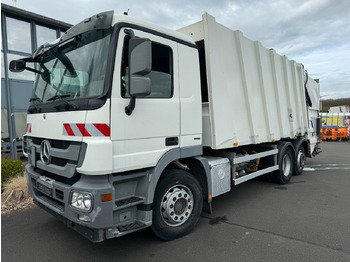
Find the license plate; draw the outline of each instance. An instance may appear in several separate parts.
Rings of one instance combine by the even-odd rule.
[[[38,181],[37,182],[37,188],[40,192],[44,193],[44,194],[49,196],[52,197],[52,188],[51,188],[48,186],[43,184]]]

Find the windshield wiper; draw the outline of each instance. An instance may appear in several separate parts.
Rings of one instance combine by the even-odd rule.
[[[40,100],[40,98],[38,97],[33,97],[29,99],[29,102]]]
[[[47,101],[52,101],[58,99],[62,99],[60,100],[67,101],[62,98],[68,97],[72,96],[68,94],[60,95],[57,94],[52,97],[46,100]]]
[[[73,108],[74,109],[78,109],[79,107],[79,106],[72,102],[70,102],[63,98],[69,97],[72,96],[68,94],[60,95],[57,94],[52,97],[46,100],[47,101],[53,101],[57,99],[60,99],[65,102],[68,106]]]
[[[34,109],[28,109],[29,112],[39,112],[40,114],[41,110],[37,105],[37,104],[34,103],[34,105],[33,103]],[[41,100],[39,97],[33,97],[29,99],[29,103],[30,102]]]

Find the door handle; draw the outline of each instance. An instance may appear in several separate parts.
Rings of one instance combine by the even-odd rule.
[[[178,145],[178,137],[167,137],[165,140],[165,145],[167,146],[171,146]]]

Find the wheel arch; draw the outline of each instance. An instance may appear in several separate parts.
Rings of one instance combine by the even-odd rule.
[[[202,154],[202,146],[194,146],[196,147],[191,147],[183,149],[177,148],[170,150],[163,155],[158,162],[156,166],[150,169],[149,186],[148,185],[147,203],[149,204],[153,203],[155,193],[157,185],[159,181],[164,173],[164,171],[170,168],[176,168],[181,169],[181,167],[174,165],[174,161],[180,161],[185,165],[183,168],[188,164],[188,168],[193,169],[189,173],[195,177],[201,185],[202,172],[205,172],[206,168],[204,164],[198,164],[203,162],[196,159],[201,159],[200,155]],[[195,172],[195,174],[192,174],[192,171],[196,169],[197,167],[202,170],[199,172]],[[210,169],[206,161],[206,163],[208,170]],[[207,193],[207,189],[202,191]]]
[[[292,142],[288,141],[282,141],[277,145],[279,153],[284,151],[284,149],[288,147],[289,148],[290,148],[292,152],[294,157],[295,157],[296,152],[295,148],[296,148],[294,144]]]
[[[210,203],[212,199],[211,198],[212,192],[211,183],[211,179],[208,162],[205,158],[201,157],[191,157],[193,158],[189,158],[183,159],[183,161],[189,169],[189,173],[195,177],[201,185],[202,189],[203,196],[203,200]]]
[[[298,149],[301,145],[304,148],[305,152],[305,153],[308,157],[310,153],[308,140],[304,137],[299,137],[297,140],[293,141],[293,143],[295,155],[298,153]]]

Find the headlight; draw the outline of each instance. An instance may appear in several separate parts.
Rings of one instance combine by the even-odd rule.
[[[83,211],[91,211],[92,207],[93,198],[91,194],[90,193],[86,193],[76,192],[73,191],[71,198],[71,206],[75,208],[79,209]]]

